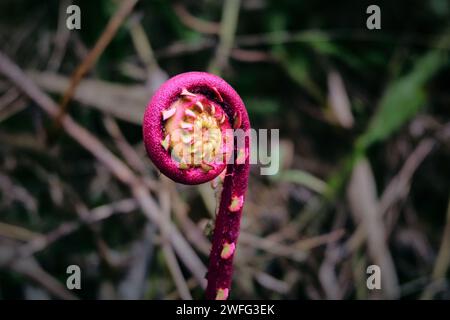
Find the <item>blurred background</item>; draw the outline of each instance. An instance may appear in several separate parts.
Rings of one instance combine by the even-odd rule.
[[[216,194],[209,184],[191,187],[177,184],[160,175],[146,155],[142,142],[141,117],[152,92],[165,80],[178,73],[195,70],[209,71],[221,76],[237,90],[247,106],[253,129],[280,129],[280,170],[276,176],[261,176],[259,165],[252,166],[235,265],[231,299],[450,299],[450,223],[450,59],[450,1],[282,1],[256,0],[138,1],[134,0],[62,1],[1,0],[0,13],[0,299],[202,299],[210,240],[210,222],[215,212]],[[366,8],[373,3],[381,7],[381,30],[368,30]],[[81,9],[81,30],[68,30],[66,8],[74,3]],[[69,265],[79,265],[81,272],[81,290],[68,290],[66,283]],[[367,282],[374,264],[381,268],[381,290],[368,290]]]

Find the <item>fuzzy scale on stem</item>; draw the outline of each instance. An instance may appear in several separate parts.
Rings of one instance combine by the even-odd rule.
[[[250,122],[243,102],[234,89],[220,77],[202,72],[189,72],[175,76],[167,81],[155,93],[146,109],[143,122],[143,136],[148,155],[161,172],[176,182],[193,185],[211,181],[226,170],[220,202],[215,224],[209,261],[209,267],[206,277],[208,281],[206,292],[206,299],[224,300],[228,298],[233,272],[233,258],[239,233],[242,211],[248,182],[249,168],[248,153],[251,142],[246,134],[244,148],[237,150],[231,129],[241,129],[246,133],[250,128]],[[232,154],[235,161],[227,161]]]

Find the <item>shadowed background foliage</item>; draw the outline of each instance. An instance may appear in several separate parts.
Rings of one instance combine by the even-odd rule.
[[[177,185],[159,174],[144,152],[140,124],[145,106],[155,89],[169,77],[182,72],[197,70],[214,72],[229,82],[244,99],[254,129],[280,129],[280,170],[276,176],[261,176],[259,164],[252,167],[232,289],[231,299],[365,299],[369,298],[450,299],[449,269],[450,257],[450,95],[449,91],[450,1],[271,1],[267,0],[193,1],[57,1],[3,0],[0,5],[0,51],[19,67],[27,81],[10,81],[3,59],[0,64],[0,299],[154,299],[203,298],[202,279],[210,245],[208,227],[215,211],[216,193],[208,184],[196,187]],[[81,290],[66,290],[67,265],[78,264],[82,271]],[[381,266],[382,290],[368,291],[366,268],[373,264]],[[55,117],[49,116],[40,99],[26,91],[36,85],[40,94],[48,94],[61,109]],[[381,7],[381,30],[366,29],[366,8],[373,3]],[[66,29],[66,8],[73,3],[81,8],[81,30]],[[60,123],[66,114],[91,133],[102,147]],[[120,181],[122,169],[102,160],[104,156],[120,160],[131,173],[132,182]],[[174,226],[177,238],[166,233],[168,224]],[[104,46],[98,44],[109,37]]]

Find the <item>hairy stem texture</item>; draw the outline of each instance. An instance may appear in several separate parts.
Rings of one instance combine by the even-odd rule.
[[[249,172],[250,124],[246,109],[240,97],[231,86],[222,79],[214,75],[202,72],[189,72],[175,76],[163,84],[153,96],[145,112],[143,124],[143,136],[147,152],[154,163],[162,173],[177,182],[187,184],[198,184],[224,177],[222,192],[214,229],[208,269],[206,277],[208,281],[205,298],[223,300],[228,298],[233,272],[233,259],[239,234],[240,224],[247,185]]]

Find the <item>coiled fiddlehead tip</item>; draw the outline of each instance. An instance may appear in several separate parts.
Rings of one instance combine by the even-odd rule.
[[[244,105],[241,99],[234,89],[222,79],[214,75],[203,72],[186,72],[173,77],[167,81],[155,92],[146,109],[143,121],[143,138],[148,155],[161,172],[176,182],[187,184],[199,184],[212,180],[225,169],[227,160],[231,154],[233,138],[230,134],[230,128],[235,128],[237,124],[244,129],[250,126]]]

